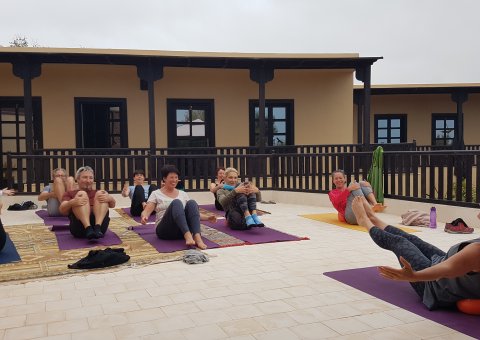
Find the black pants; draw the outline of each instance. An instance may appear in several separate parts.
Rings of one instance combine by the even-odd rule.
[[[143,203],[148,201],[147,200],[149,196],[150,196],[152,192],[158,189],[157,185],[151,184],[149,187],[147,199],[145,197],[145,189],[140,185],[136,185],[132,196],[130,212],[132,216],[140,216],[143,210]]]
[[[192,235],[199,234],[200,232],[200,215],[198,205],[194,200],[187,201],[185,208],[180,200],[176,199],[171,202],[171,203],[166,210],[161,220],[156,227],[156,233],[159,238],[167,240],[179,239],[183,239],[186,232],[190,231]]]
[[[6,243],[6,240],[7,236],[2,223],[0,219],[0,251],[3,250],[4,247]]]
[[[438,248],[426,242],[414,235],[407,233],[400,229],[389,225],[383,230],[377,227],[372,227],[369,232],[371,237],[376,244],[382,248],[392,251],[397,257],[398,260],[401,256],[411,264],[412,268],[416,271],[422,270],[432,266],[432,260],[433,255],[444,256],[447,254]],[[423,294],[425,286],[425,282],[412,282],[410,283],[420,297],[423,297]]]
[[[77,219],[77,217],[72,213],[69,214],[70,223],[69,228],[72,235],[76,238],[85,238],[86,236],[86,230],[81,221]],[[101,231],[104,235],[105,234],[108,228],[109,223],[110,219],[109,217],[109,213],[107,210],[107,213],[101,224]],[[92,211],[90,214],[90,225],[93,226],[95,225],[95,217]]]
[[[232,207],[231,209],[226,212],[225,217],[227,221],[227,224],[231,229],[236,230],[248,230],[252,228],[248,226],[247,227],[244,214],[240,208],[238,207]]]

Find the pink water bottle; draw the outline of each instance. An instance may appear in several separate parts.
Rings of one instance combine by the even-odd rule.
[[[437,227],[436,214],[436,209],[435,207],[431,207],[430,214],[430,228],[435,228]]]

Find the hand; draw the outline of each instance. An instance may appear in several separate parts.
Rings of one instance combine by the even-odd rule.
[[[83,206],[87,204],[89,204],[89,200],[88,196],[84,194],[82,195],[78,194],[72,201],[73,201],[73,206],[79,207],[77,206]]]
[[[3,189],[2,190],[3,195],[11,196],[15,194],[15,190],[13,189],[8,189],[7,187]]]
[[[400,257],[400,261],[403,266],[401,269],[398,269],[390,267],[386,267],[382,266],[378,268],[381,276],[387,279],[405,281],[414,282],[416,281],[415,276],[415,272],[412,268],[409,262],[402,257]]]
[[[349,191],[352,191],[360,189],[360,184],[358,182],[354,181],[353,184],[352,182],[348,188]]]
[[[103,203],[109,203],[110,201],[110,195],[104,190],[99,190],[97,194],[97,196],[98,202]]]
[[[217,221],[217,217],[214,215],[209,215],[207,219],[208,221],[212,223],[216,223]]]
[[[237,194],[240,193],[245,195],[248,190],[248,188],[243,185],[238,185],[234,190]]]
[[[141,216],[141,224],[145,225],[147,223],[148,219],[149,218],[142,213]]]

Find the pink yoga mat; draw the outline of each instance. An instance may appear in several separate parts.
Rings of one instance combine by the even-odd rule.
[[[377,267],[368,267],[362,268],[329,272],[323,274],[327,276],[350,286],[373,296],[428,319],[478,339],[480,336],[480,316],[467,315],[456,310],[437,309],[439,310],[429,311],[423,303],[421,299],[407,282],[387,280],[383,278],[379,275]]]
[[[183,250],[190,249],[186,245],[184,239],[174,240],[163,240],[158,238],[155,231],[155,226],[151,225],[145,225],[141,226],[134,226],[129,228],[138,234],[138,235],[155,248],[158,252],[163,253],[173,252]],[[202,236],[203,241],[207,245],[209,249],[221,247],[219,245],[203,237]]]
[[[53,226],[52,232],[53,230],[57,239],[58,246],[60,250],[70,250],[75,249],[88,248],[100,246],[108,246],[117,245],[122,243],[121,239],[114,233],[108,229],[104,237],[100,239],[89,240],[85,238],[75,238],[70,232],[68,227],[62,226]]]

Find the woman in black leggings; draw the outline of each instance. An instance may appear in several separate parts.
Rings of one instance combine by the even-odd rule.
[[[367,229],[373,241],[382,248],[392,251],[397,257],[402,267],[401,269],[381,266],[379,270],[381,275],[388,279],[408,281],[429,309],[434,309],[440,307],[453,307],[457,301],[464,299],[480,299],[480,238],[462,242],[455,245],[445,252],[413,235],[405,232],[382,221],[375,215],[365,198],[357,197],[353,200],[352,208],[359,224]]]

